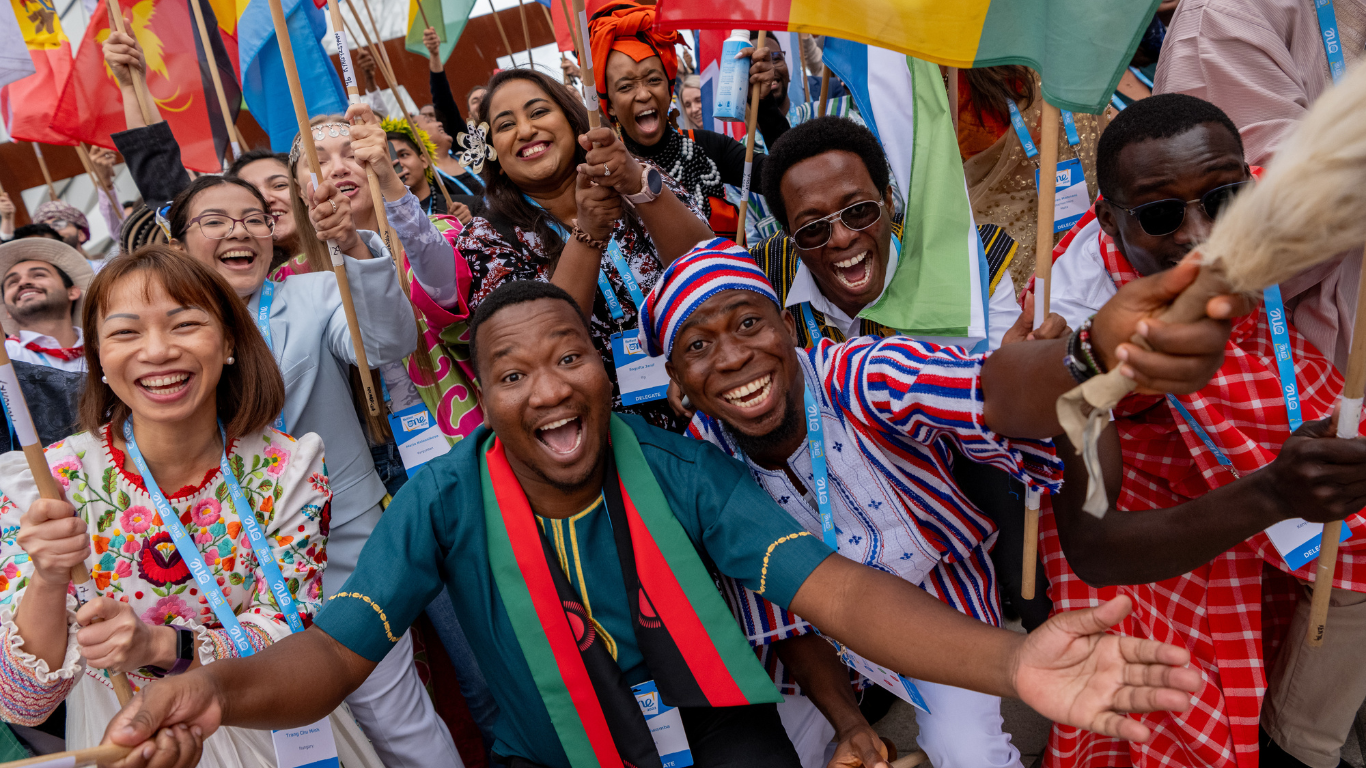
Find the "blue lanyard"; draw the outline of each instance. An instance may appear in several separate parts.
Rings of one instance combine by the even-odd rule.
[[[1315,0],[1315,9],[1323,43],[1328,61],[1331,76],[1334,83],[1339,82],[1345,73],[1345,60],[1342,52],[1341,43],[1335,12],[1332,0]]]
[[[1210,451],[1213,452],[1219,464],[1229,469],[1237,477],[1241,476],[1230,460],[1214,442],[1209,434],[1194,418],[1184,405],[1174,395],[1168,394],[1167,399],[1171,406],[1177,410],[1182,417]]]
[[[440,176],[444,177],[460,187],[466,195],[476,196],[474,192],[466,185],[457,178],[437,168],[436,171]],[[440,183],[439,178],[437,183]]]
[[[123,432],[128,453],[142,476],[148,493],[175,546],[199,587],[202,595],[207,601],[241,657],[251,656],[254,651],[241,625],[204,560],[203,556],[185,529],[174,509],[160,490],[137,445],[130,418],[124,422]],[[304,632],[304,626],[272,551],[268,547],[255,515],[231,469],[226,451],[227,442],[224,434],[224,451],[220,460],[220,470],[242,526],[246,531],[258,564],[266,578],[271,591],[292,632]],[[224,431],[220,421],[220,435]]]
[[[1013,99],[1007,99],[1011,122],[1028,158],[1035,158],[1039,152],[1026,127],[1022,116]]]
[[[820,340],[825,337],[823,331],[815,320],[812,308],[809,302],[804,302],[801,306],[803,318],[807,327],[810,337],[812,346],[817,345]]]
[[[1291,345],[1288,333],[1287,319],[1280,289],[1277,284],[1264,289],[1264,298],[1278,367],[1279,377],[1286,405],[1290,431],[1294,432],[1303,422]]]
[[[609,257],[628,290],[639,314],[645,303],[645,298],[616,241],[612,239],[609,243],[607,251]],[[612,319],[620,322],[625,316],[624,310],[610,281],[603,270],[599,269],[597,277],[598,286],[608,306]],[[569,234],[556,220],[550,219],[549,224],[567,244],[571,238]],[[524,195],[525,200],[544,211],[544,207],[528,196]]]
[[[1076,146],[1080,143],[1080,139],[1073,113],[1067,110],[1061,110],[1062,119],[1068,142],[1070,146]]]
[[[807,437],[808,451],[811,459],[814,487],[825,545],[838,552],[838,543],[834,527],[832,508],[829,495],[828,473],[823,441],[823,420],[819,406],[809,387],[804,387],[804,399],[807,427]]]
[[[1127,106],[1118,94],[1112,94],[1111,99],[1111,104],[1115,107],[1117,111],[1123,111]]]
[[[270,310],[273,303],[274,290],[275,284],[268,279],[262,286],[256,318],[257,325],[268,347],[274,354],[271,329],[269,322]],[[274,422],[273,427],[280,432],[286,432],[286,424],[282,411]]]
[[[1128,67],[1128,69],[1131,74],[1143,84],[1151,90],[1155,87],[1154,82],[1143,73],[1139,68],[1132,66]]]

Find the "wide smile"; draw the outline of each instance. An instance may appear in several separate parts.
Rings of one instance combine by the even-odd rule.
[[[773,388],[773,375],[770,373],[743,385],[722,393],[722,398],[729,404],[739,409],[748,411],[756,409],[767,404],[771,396]]]
[[[870,252],[866,251],[843,261],[833,263],[832,268],[835,278],[844,288],[855,291],[860,290],[868,285],[873,276],[872,263],[869,259]]]
[[[637,127],[642,133],[649,134],[655,133],[660,127],[661,123],[658,110],[654,108],[650,108],[634,115],[635,123]]]
[[[181,371],[155,374],[142,377],[136,380],[138,387],[151,399],[164,402],[174,400],[188,389],[193,374]]]
[[[278,223],[280,219],[290,214],[290,209],[283,205],[272,204],[270,208],[269,213],[272,217]]]
[[[535,433],[537,440],[557,456],[566,458],[573,455],[581,446],[583,441],[583,432],[582,419],[576,416],[558,419],[536,428]]]
[[[351,181],[343,181],[336,184],[337,190],[348,198],[354,197],[358,191],[359,185]]]
[[[258,257],[256,252],[248,248],[237,247],[218,254],[218,258],[221,264],[234,271],[251,271]]]
[[[528,144],[519,149],[516,154],[519,159],[526,160],[536,160],[550,148],[550,142],[546,141],[536,141]]]
[[[44,290],[36,287],[24,287],[19,290],[14,300],[15,305],[21,302],[27,297],[32,296],[45,297],[46,293]]]

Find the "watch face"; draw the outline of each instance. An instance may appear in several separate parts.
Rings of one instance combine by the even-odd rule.
[[[662,175],[657,169],[651,168],[647,175],[647,186],[652,196],[658,196],[662,191]]]

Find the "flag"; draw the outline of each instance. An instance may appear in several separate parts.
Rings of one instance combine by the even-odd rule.
[[[702,98],[703,126],[741,141],[747,132],[745,122],[720,120],[713,117],[713,110],[721,63],[721,57],[725,39],[729,34],[729,30],[705,29],[694,33],[696,37],[697,65],[702,83]]]
[[[206,14],[206,25],[210,24],[210,16],[216,19],[220,38],[226,51],[228,61],[230,61],[233,72],[233,80],[237,83],[240,91],[241,75],[238,49],[237,28],[239,18],[247,5],[247,0],[200,0]]]
[[[570,22],[566,21],[565,13],[573,14],[573,0],[537,0],[550,8],[558,50],[562,52],[571,52],[575,50],[573,34],[571,32]],[[610,4],[613,0],[585,0],[585,15],[590,18],[594,13],[603,7]]]
[[[1025,64],[1040,72],[1044,97],[1055,106],[1074,111],[1100,113],[1106,106],[1159,4],[1159,0],[979,0],[845,0],[659,0],[657,24],[674,29],[727,29],[743,27],[826,35],[890,49],[938,64],[966,68],[1013,64]]]
[[[35,73],[36,69],[25,45],[24,37],[15,15],[0,12],[0,87]]]
[[[220,172],[228,139],[207,64],[188,0],[141,0],[121,5],[126,15],[125,29],[137,39],[147,63],[147,89],[178,141],[185,167],[202,172]],[[53,127],[73,140],[114,149],[111,134],[127,129],[117,80],[103,59],[102,44],[111,35],[106,0],[100,0],[85,31],[71,74],[60,92],[54,112]],[[215,51],[229,104],[240,103],[240,93],[221,41],[215,41]],[[214,42],[217,29],[209,3],[202,2],[207,30]]]
[[[70,42],[62,28],[53,0],[11,0],[11,5],[29,57],[34,73],[6,85],[0,91],[0,103],[10,135],[16,139],[55,144],[72,145],[73,141],[52,128],[54,98],[72,70],[73,62]]]
[[[974,223],[947,95],[938,66],[898,52],[827,37],[823,62],[848,86],[865,123],[884,147],[906,218],[896,271],[881,297],[859,315],[909,335],[953,338],[968,348],[988,337],[988,269]]]
[[[254,118],[270,137],[271,147],[275,152],[289,152],[298,128],[269,6],[266,0],[250,0],[238,19],[237,36],[244,98]],[[320,42],[327,30],[325,16],[313,3],[305,0],[282,0],[283,7],[308,116],[345,113],[347,102],[339,76]]]
[[[405,50],[425,57],[429,54],[423,42],[423,33],[424,29],[422,11],[426,12],[426,19],[436,30],[441,42],[438,50],[441,63],[446,63],[464,30],[474,5],[474,0],[422,0],[421,11],[418,6],[419,0],[409,0],[409,29],[405,42]]]

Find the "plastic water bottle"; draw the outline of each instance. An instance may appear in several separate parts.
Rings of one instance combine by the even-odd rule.
[[[746,117],[746,107],[749,89],[750,58],[736,58],[737,54],[746,48],[753,48],[753,43],[749,40],[749,30],[733,30],[731,36],[724,42],[717,85],[716,101],[713,110],[713,116],[717,119],[743,122]]]

